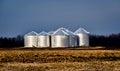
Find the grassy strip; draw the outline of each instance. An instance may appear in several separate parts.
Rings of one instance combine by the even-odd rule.
[[[62,62],[82,62],[97,61],[114,61],[118,60],[119,62],[120,58],[120,51],[118,50],[51,50],[53,51],[49,50],[10,50],[12,51],[6,50],[4,50],[0,52],[0,61],[1,63],[10,62],[17,62],[28,63],[32,63],[36,62],[41,63],[47,63]]]
[[[120,61],[93,61],[91,62],[74,62],[70,63],[72,62],[57,63],[6,63],[0,64],[0,66],[2,66],[0,69],[0,71],[9,71],[7,70],[12,71],[119,71],[120,69],[119,64],[120,66]]]

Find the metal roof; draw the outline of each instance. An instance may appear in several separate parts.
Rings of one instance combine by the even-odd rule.
[[[73,33],[75,34],[82,34],[80,33],[84,34],[88,34],[90,33],[83,28],[80,28]]]
[[[53,33],[52,35],[69,35],[62,26],[61,28],[60,28]]]
[[[65,28],[61,27],[62,30],[66,32],[70,35],[74,35],[75,34],[71,31]]]
[[[73,35],[75,34],[71,31],[65,28],[62,27],[60,28],[53,33],[53,35]]]
[[[28,33],[24,36],[35,36],[39,34],[37,33],[33,31]]]
[[[55,31],[50,31],[49,30],[48,35],[52,35],[54,32]]]
[[[42,32],[37,35],[39,35],[48,36],[49,34],[43,31]]]

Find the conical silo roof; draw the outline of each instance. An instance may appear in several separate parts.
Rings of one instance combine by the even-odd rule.
[[[67,29],[62,27],[62,31],[63,30],[69,34],[69,35],[73,35],[75,34],[71,31]]]
[[[48,36],[48,33],[47,33],[43,31],[37,35]]]
[[[87,32],[84,28],[80,28],[73,33],[75,34],[89,34],[89,32]]]
[[[61,32],[62,34],[64,33],[65,34],[66,33],[66,35],[74,35],[74,33],[71,31],[65,28],[63,28],[63,27],[59,28],[57,31],[59,30],[60,31],[60,30],[63,31]],[[62,32],[63,32],[63,33]]]
[[[52,35],[70,35],[63,29],[65,28],[59,28],[59,29],[55,31]]]
[[[55,31],[50,31],[49,30],[48,35],[52,35],[54,32]]]
[[[34,36],[39,35],[35,32],[33,31],[31,32],[30,32],[24,36]]]

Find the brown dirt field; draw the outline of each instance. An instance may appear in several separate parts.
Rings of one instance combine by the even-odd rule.
[[[65,48],[59,49],[40,49],[36,48],[32,49],[22,49],[18,48],[20,49],[0,49],[0,71],[74,71],[72,70],[77,71],[94,71],[98,70],[99,71],[119,71],[120,69],[120,50],[112,50],[94,49],[75,49],[63,49]]]

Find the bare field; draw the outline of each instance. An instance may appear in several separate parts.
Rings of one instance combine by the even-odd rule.
[[[82,49],[83,50],[75,49],[52,49],[54,50],[50,49],[0,49],[0,71],[97,71],[120,71],[120,50],[94,50],[96,49],[92,50]]]

